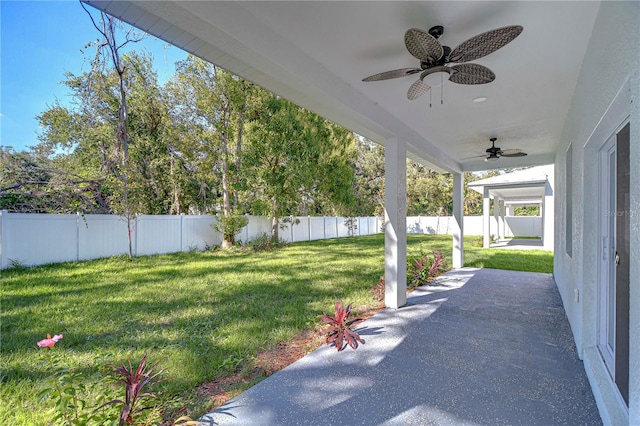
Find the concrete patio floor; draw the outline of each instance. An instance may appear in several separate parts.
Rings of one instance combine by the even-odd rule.
[[[601,422],[583,366],[577,355],[566,316],[552,276],[548,274],[483,269],[465,268],[447,273],[437,280],[437,285],[420,288],[408,296],[408,305],[398,310],[383,310],[360,325],[359,331],[366,341],[356,352],[349,348],[341,352],[325,345],[253,387],[202,418],[204,424],[279,425],[597,425]]]

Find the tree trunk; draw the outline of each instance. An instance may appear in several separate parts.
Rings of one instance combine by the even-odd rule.
[[[227,141],[227,134],[225,130],[221,134],[221,146],[222,168],[222,184],[223,206],[223,213],[226,218],[230,215],[231,211],[229,192],[228,173],[228,164]]]
[[[238,124],[238,128],[236,146],[236,154],[235,165],[236,169],[235,172],[236,176],[240,176],[241,158],[242,143],[243,133],[243,129],[245,116],[246,102],[242,107],[239,117]],[[237,210],[239,201],[238,200],[238,193],[236,190],[233,195],[233,206],[234,210]]]
[[[279,213],[278,211],[279,207],[277,201],[274,200],[273,208],[273,212],[274,212],[272,220],[271,239],[275,240],[279,238],[279,216],[278,218]]]

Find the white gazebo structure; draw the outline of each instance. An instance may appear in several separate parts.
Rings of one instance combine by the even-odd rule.
[[[505,216],[512,216],[513,207],[517,205],[539,205],[542,222],[542,238],[543,248],[553,251],[554,243],[554,216],[553,187],[554,165],[546,165],[527,169],[476,181],[469,183],[468,187],[483,195],[483,247],[488,248],[490,244],[490,236],[495,234],[500,240],[507,237],[506,221]],[[497,224],[497,229],[491,229],[490,204],[493,199],[493,209],[494,223]]]

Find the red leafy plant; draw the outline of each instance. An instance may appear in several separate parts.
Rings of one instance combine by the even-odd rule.
[[[407,274],[407,283],[410,288],[415,288],[430,282],[437,275],[444,270],[446,266],[441,251],[433,251],[433,261],[430,255],[422,253],[417,257],[408,261]],[[428,266],[430,261],[432,265]]]
[[[444,269],[444,259],[442,255],[441,251],[435,251],[433,254],[434,258],[431,266],[429,269],[429,277],[435,277],[435,275],[439,272]]]
[[[385,278],[384,276],[380,276],[380,281],[371,288],[368,292],[373,294],[373,296],[372,296],[374,300],[380,302],[384,300],[385,296]]]
[[[335,316],[330,316],[325,314],[319,315],[322,320],[330,326],[321,333],[327,335],[326,340],[326,344],[333,344],[339,352],[346,347],[345,342],[355,350],[359,346],[357,342],[364,343],[364,340],[353,330],[353,326],[363,321],[363,319],[357,318],[349,320],[348,318],[351,312],[351,303],[345,308],[342,301],[337,301],[335,305]]]
[[[102,406],[117,404],[121,404],[122,408],[119,422],[119,426],[127,424],[134,424],[133,415],[153,407],[147,406],[140,408],[136,408],[136,405],[143,400],[155,398],[157,396],[147,391],[143,392],[144,388],[158,383],[165,380],[158,377],[166,370],[155,371],[158,363],[157,362],[148,367],[147,362],[147,354],[145,354],[136,368],[132,367],[130,360],[127,365],[123,364],[119,366],[112,365],[105,371],[114,375],[113,380],[124,383],[125,387],[125,400],[116,399],[108,402]]]

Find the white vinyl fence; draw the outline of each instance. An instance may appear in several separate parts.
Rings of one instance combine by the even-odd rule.
[[[0,270],[16,264],[29,266],[60,262],[86,260],[128,253],[127,225],[123,217],[111,215],[94,215],[9,213],[3,210],[0,214]],[[149,215],[139,215],[132,222],[132,247],[134,255],[147,255],[206,249],[221,244],[221,235],[211,227],[216,221],[216,216],[173,215],[169,216]],[[280,237],[289,242],[295,242],[344,237],[351,235],[343,217],[298,217],[293,225],[287,224],[280,231]],[[407,217],[407,233],[452,234],[452,217],[438,217]],[[506,217],[507,236],[542,236],[542,219],[538,217]],[[262,233],[271,233],[271,220],[265,217],[248,216],[249,222],[236,237],[245,244]],[[354,235],[369,235],[381,232],[381,220],[376,217],[358,217]],[[482,217],[469,216],[464,218],[464,235],[483,235]],[[497,226],[492,216],[491,233],[496,234]]]
[[[407,233],[430,234],[452,234],[453,224],[453,217],[449,216],[429,217],[418,216],[416,217],[407,217]],[[542,237],[543,233],[542,222],[542,216],[505,216],[505,229],[506,237],[520,236],[525,237]],[[465,216],[463,224],[465,235],[483,235],[483,216]],[[494,235],[498,235],[498,224],[494,216],[490,216],[490,234]]]
[[[128,253],[127,223],[123,217],[111,215],[47,214],[9,213],[3,210],[0,214],[0,270],[15,264],[29,266],[60,262],[86,260]],[[216,221],[216,216],[166,215],[139,215],[132,222],[132,250],[135,256],[201,250],[221,244],[222,236],[211,227]],[[279,232],[280,237],[288,242],[296,242],[350,236],[344,217],[296,217],[293,224],[286,224]],[[249,222],[235,238],[246,243],[262,233],[271,233],[271,218],[248,216]],[[381,226],[380,219],[375,217],[358,217],[354,235],[368,235],[380,232]]]

